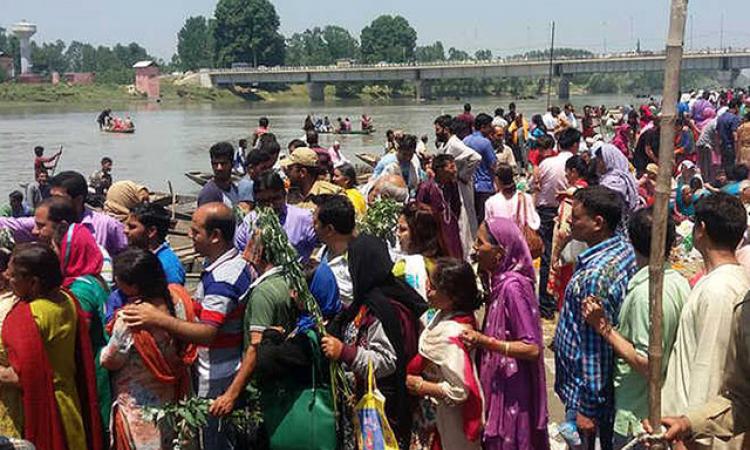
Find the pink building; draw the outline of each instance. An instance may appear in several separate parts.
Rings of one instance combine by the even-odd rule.
[[[136,91],[146,94],[149,99],[156,99],[160,98],[159,67],[154,61],[139,61],[133,65],[135,72],[135,85]]]
[[[4,52],[0,51],[0,69],[5,75],[6,79],[10,79],[14,78],[15,74],[14,60],[12,56]]]
[[[68,83],[72,85],[89,85],[94,83],[95,79],[95,73],[91,72],[68,72],[63,75],[63,79]]]

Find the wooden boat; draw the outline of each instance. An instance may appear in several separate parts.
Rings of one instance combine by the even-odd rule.
[[[374,168],[377,164],[381,157],[379,155],[371,153],[357,153],[355,156],[370,167]]]
[[[208,172],[198,171],[189,171],[184,174],[187,178],[201,186],[203,186],[209,181],[213,178],[213,174]],[[232,181],[236,183],[241,179],[241,176],[234,174],[232,176]]]
[[[319,131],[318,134],[325,134],[348,135],[369,135],[375,132],[374,128],[369,130],[362,130],[342,131],[338,130],[330,131]]]
[[[124,129],[103,128],[102,131],[108,133],[132,134],[135,132],[135,127],[130,127],[132,128]]]

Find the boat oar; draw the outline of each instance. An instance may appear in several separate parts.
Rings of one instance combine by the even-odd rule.
[[[174,192],[171,180],[168,180],[168,186],[171,197],[171,221],[173,222],[175,221],[176,213],[176,196]]]
[[[54,176],[56,169],[62,156],[63,145],[60,145],[59,150],[59,155],[56,160],[54,165],[52,168],[51,172],[51,176]]]

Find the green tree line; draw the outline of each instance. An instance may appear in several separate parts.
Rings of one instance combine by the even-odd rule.
[[[441,41],[417,46],[417,32],[404,17],[397,15],[381,15],[363,28],[357,36],[337,25],[318,26],[284,37],[279,30],[281,21],[270,0],[219,0],[212,17],[197,16],[187,18],[177,37],[177,50],[169,64],[158,61],[167,70],[195,70],[208,67],[225,68],[238,64],[250,66],[274,66],[283,64],[293,66],[332,65],[341,60],[351,60],[363,63],[422,63],[446,61],[484,61],[494,59],[490,49],[480,49],[472,53],[453,47],[446,49]],[[75,71],[96,71],[98,82],[125,84],[132,82],[132,64],[138,60],[153,59],[143,47],[136,43],[100,46],[74,41],[69,44],[59,40],[54,42],[32,43],[33,70],[40,73]],[[433,95],[458,96],[491,94],[534,95],[542,92],[545,84],[539,80],[508,78],[476,80],[438,80],[431,83]],[[575,75],[572,80],[573,85],[592,93],[609,93],[620,92],[651,93],[661,88],[661,76],[657,73]],[[18,58],[18,41],[0,29],[0,50]],[[592,53],[583,49],[555,48],[555,57],[582,58],[593,57]],[[510,56],[511,59],[547,59],[550,53],[547,48]],[[343,95],[357,95],[368,85],[364,83],[347,83],[336,88]],[[686,74],[683,81],[689,85],[711,83],[705,78],[711,74]],[[402,82],[380,83],[389,92],[409,91],[410,87]]]

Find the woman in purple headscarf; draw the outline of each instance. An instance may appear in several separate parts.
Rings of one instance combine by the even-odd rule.
[[[538,304],[534,288],[535,275],[529,250],[520,230],[510,219],[490,218],[479,227],[475,249],[485,289],[489,294],[483,332],[467,331],[461,336],[465,343],[480,348],[480,380],[484,394],[486,423],[483,438],[484,448],[488,450],[549,450],[547,402],[542,334]]]
[[[600,177],[599,184],[620,193],[625,204],[625,212],[628,213],[633,211],[638,207],[639,199],[636,179],[630,171],[630,166],[627,159],[618,148],[611,144],[605,144],[596,150],[596,156],[597,172]]]

